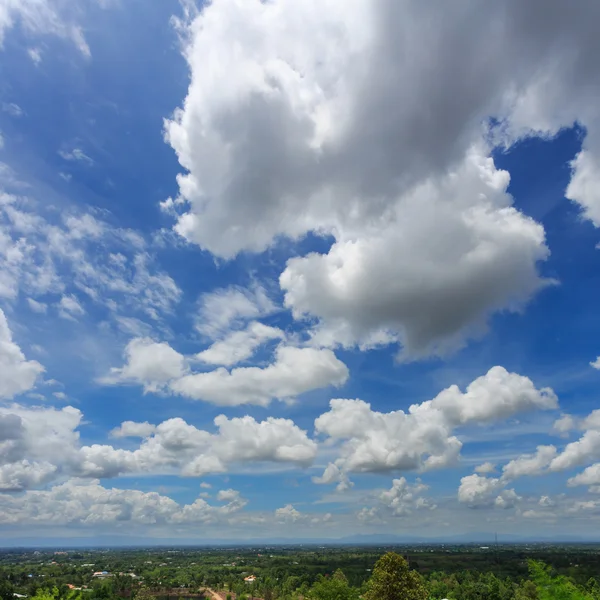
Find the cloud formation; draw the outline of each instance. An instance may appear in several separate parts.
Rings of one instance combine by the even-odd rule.
[[[176,394],[195,400],[202,400],[223,406],[234,406],[248,404],[267,406],[273,399],[286,400],[315,389],[341,385],[347,380],[349,373],[347,368],[330,349],[300,348],[281,344],[275,349],[273,361],[265,367],[250,366],[227,369],[222,367],[206,372],[193,372],[189,366],[189,360],[174,350],[166,342],[156,343],[149,339],[134,339],[127,346],[124,353],[125,365],[121,368],[113,368],[109,374],[99,381],[106,384],[136,383],[143,386],[146,392],[162,392]],[[239,332],[245,342],[245,346],[235,347],[230,336],[207,349],[209,361],[237,363],[240,356],[247,355],[262,343],[280,335],[279,330],[256,323],[251,331]],[[195,355],[196,360],[202,357]]]
[[[600,68],[588,59],[600,50],[591,25],[600,17],[599,7],[585,2],[575,8],[565,0],[536,1],[525,6],[515,0],[486,5],[437,3],[426,7],[415,1],[361,0],[349,6],[341,1],[318,2],[220,0],[207,5],[180,24],[191,77],[185,102],[166,123],[165,134],[185,171],[178,176],[179,197],[169,205],[177,214],[176,232],[226,260],[244,251],[262,252],[283,235],[295,240],[310,232],[335,238],[329,251],[291,259],[279,280],[294,317],[316,319],[315,344],[365,347],[399,341],[404,360],[451,351],[485,330],[487,317],[500,310],[518,311],[547,282],[537,271],[548,254],[543,227],[514,208],[507,192],[508,174],[497,170],[490,156],[495,146],[508,147],[527,136],[551,136],[577,122],[588,130],[582,150],[572,163],[572,177],[566,193],[596,225],[599,221],[600,114],[594,92],[600,82]]]
[[[384,413],[373,411],[368,403],[361,400],[333,399],[330,403],[330,411],[323,414],[314,421],[317,434],[324,434],[332,441],[340,443],[340,456],[318,482],[343,481],[344,474],[356,472],[424,471],[443,467],[453,463],[458,459],[463,444],[453,432],[460,426],[502,420],[519,413],[536,410],[549,410],[557,408],[557,398],[550,388],[537,390],[530,379],[507,371],[497,366],[472,382],[463,393],[456,385],[445,389],[432,400],[413,405],[405,412],[401,410]]]
[[[8,400],[33,388],[37,379],[44,371],[44,367],[36,361],[26,359],[19,346],[13,341],[11,332],[4,312],[0,308],[0,400]]]

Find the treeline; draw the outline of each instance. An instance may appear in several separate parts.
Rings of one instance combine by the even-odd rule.
[[[319,575],[311,586],[294,576],[288,577],[282,581],[268,578],[249,587],[230,586],[224,590],[230,599],[242,600],[443,600],[600,600],[600,585],[593,577],[583,584],[566,575],[557,574],[551,567],[540,561],[528,560],[528,574],[520,580],[500,577],[491,572],[480,572],[468,570],[452,573],[439,571],[424,575],[413,569],[403,557],[393,552],[387,552],[377,561],[369,578],[360,585],[353,585],[342,570],[338,569],[331,575]],[[156,591],[147,585],[130,585],[127,590],[121,589],[118,580],[101,582],[88,591],[71,590],[64,586],[40,587],[30,600],[115,600],[126,595],[134,600],[154,600]],[[0,600],[15,600],[10,582],[5,579],[0,581]]]

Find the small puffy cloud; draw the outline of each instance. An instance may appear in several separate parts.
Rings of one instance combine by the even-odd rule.
[[[195,358],[205,363],[216,365],[231,366],[249,358],[254,354],[255,350],[267,341],[278,339],[283,339],[285,336],[284,332],[278,328],[268,326],[256,321],[252,321],[245,330],[237,331],[230,333],[223,339],[214,343],[207,349],[195,355]]]
[[[456,385],[445,389],[432,400],[413,405],[406,412],[401,410],[384,413],[373,411],[368,403],[361,400],[333,399],[330,403],[330,410],[315,419],[315,431],[341,443],[340,456],[334,464],[342,473],[423,470],[441,468],[458,460],[462,444],[453,432],[460,426],[497,421],[522,412],[557,408],[557,399],[552,390],[546,388],[538,390],[528,378],[507,371],[501,367],[493,367],[487,374],[473,381],[463,393]],[[327,480],[339,480],[339,473],[328,466]]]
[[[263,287],[255,285],[250,288],[245,288],[238,286],[232,286],[215,290],[201,296],[198,303],[198,314],[196,320],[196,329],[201,333],[212,339],[218,339],[229,333],[233,329],[238,329],[248,321],[262,317],[274,312],[276,307]]]
[[[291,522],[293,523],[298,521],[302,518],[302,514],[290,504],[288,504],[283,507],[279,508],[275,510],[275,516],[276,520],[287,523]]]
[[[317,484],[326,484],[337,483],[336,490],[339,492],[343,492],[351,489],[355,484],[349,480],[348,474],[341,470],[337,464],[329,463],[321,476],[313,476],[312,481]]]
[[[479,474],[484,475],[493,473],[497,470],[496,469],[494,464],[490,462],[486,462],[476,467],[475,467],[474,471]]]
[[[286,524],[301,523],[307,525],[320,525],[329,523],[332,519],[331,513],[327,513],[317,515],[299,512],[292,504],[288,504],[275,510],[274,514],[276,523]]]
[[[69,320],[75,320],[85,314],[85,310],[74,295],[63,295],[60,300],[57,306],[60,318]]]
[[[600,369],[600,355],[596,360],[591,362],[590,365],[595,369]]]
[[[145,392],[156,392],[171,380],[181,378],[186,372],[186,365],[185,358],[166,343],[158,343],[149,338],[135,338],[128,343],[124,351],[125,365],[121,368],[113,368],[108,376],[104,377],[100,381],[107,384],[114,383],[132,383],[143,384]]]
[[[382,492],[379,498],[381,503],[390,510],[394,516],[405,516],[411,514],[414,510],[422,509],[433,510],[437,506],[421,494],[428,490],[428,486],[418,481],[414,484],[409,484],[406,479],[403,477],[398,479],[393,480],[391,489],[386,491]]]
[[[578,485],[595,486],[600,485],[600,463],[596,463],[589,466],[582,472],[569,479],[567,484],[571,487],[580,486]]]
[[[418,481],[412,485],[405,478],[401,478],[392,480],[392,487],[380,493],[378,497],[378,504],[370,507],[363,507],[357,514],[357,518],[364,523],[386,523],[390,517],[407,517],[418,511],[431,511],[437,508],[436,504],[422,494],[428,490],[428,486]]]
[[[201,482],[200,484],[200,488],[205,489],[211,489],[212,487],[212,485],[210,483],[206,482]]]
[[[577,427],[576,419],[572,415],[565,414],[558,418],[553,425],[553,431],[557,433],[560,436],[564,436]]]
[[[494,503],[494,508],[505,509],[510,509],[515,507],[522,498],[518,496],[514,489],[507,489],[509,490],[504,490],[495,498]]]
[[[538,475],[544,472],[556,457],[557,453],[557,449],[551,445],[539,445],[535,454],[523,455],[509,462],[503,467],[502,476],[503,480],[512,480],[521,477]]]
[[[564,448],[562,452],[555,457],[550,464],[550,470],[555,471],[562,471],[591,461],[600,458],[600,430],[586,430],[579,440],[570,443]]]
[[[472,508],[490,507],[503,508],[513,508],[519,499],[519,497],[513,489],[503,489],[506,483],[498,478],[489,478],[476,474],[462,477],[458,492],[458,500]]]
[[[556,501],[551,498],[552,497],[546,496],[541,496],[538,502],[539,506],[546,508],[548,508],[552,507],[556,505]]]
[[[38,378],[44,371],[44,367],[36,361],[26,359],[19,346],[13,341],[11,331],[4,313],[0,308],[0,400],[10,400],[15,396],[30,390],[34,387]]]
[[[118,427],[113,429],[110,433],[112,437],[116,438],[135,437],[146,438],[155,432],[156,426],[146,422],[125,421]]]

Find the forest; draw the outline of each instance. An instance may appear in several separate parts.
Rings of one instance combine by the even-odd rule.
[[[13,550],[0,553],[0,600],[18,600],[24,597],[35,600],[116,600],[124,597],[133,600],[176,600],[190,598],[213,600],[590,600],[600,600],[600,547],[592,546],[489,547],[337,548],[332,547],[190,548],[55,550]]]

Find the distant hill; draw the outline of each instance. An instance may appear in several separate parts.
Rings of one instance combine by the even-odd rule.
[[[337,538],[269,538],[238,540],[224,539],[164,539],[110,535],[93,538],[26,538],[4,539],[2,544],[3,548],[32,548],[36,547],[55,548],[129,547],[186,546],[202,547],[207,546],[226,546],[305,545],[371,545],[380,546],[430,544],[479,544],[489,546],[494,545],[495,533],[476,532],[450,536],[442,536],[433,538],[387,534],[359,534]],[[533,537],[529,536],[498,535],[498,543],[600,543],[600,535],[592,535],[588,537],[578,536]]]

